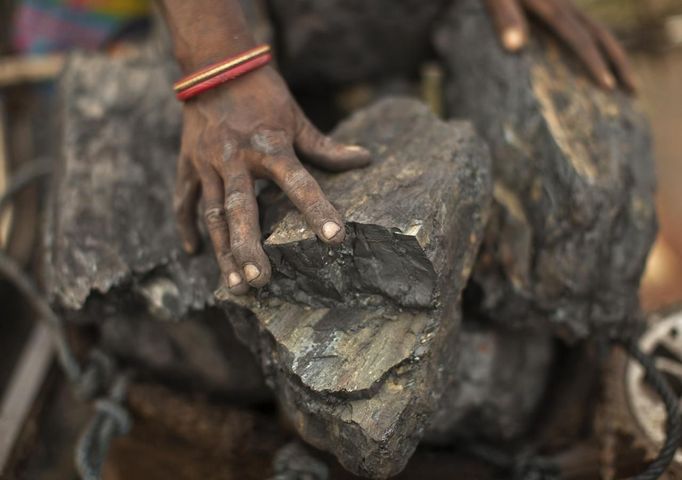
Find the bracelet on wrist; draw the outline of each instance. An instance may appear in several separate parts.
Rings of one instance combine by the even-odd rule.
[[[199,94],[254,70],[267,64],[272,58],[270,46],[266,45],[261,45],[235,56],[226,59],[208,66],[177,81],[173,86],[177,98],[182,101],[188,100]]]

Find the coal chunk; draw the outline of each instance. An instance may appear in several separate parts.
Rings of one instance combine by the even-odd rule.
[[[467,282],[486,220],[491,192],[488,152],[465,122],[441,122],[418,101],[393,98],[358,112],[336,130],[335,137],[364,145],[373,153],[373,164],[362,170],[317,177],[322,188],[346,216],[348,239],[341,247],[330,247],[316,240],[297,212],[291,210],[275,226],[266,243],[275,271],[271,284],[250,297],[232,297],[224,290],[218,293],[228,311],[238,304],[256,316],[228,314],[238,335],[252,348],[290,421],[308,443],[334,454],[350,472],[372,478],[387,478],[401,471],[414,451],[439,404],[441,395],[454,381],[459,348],[461,292]]]
[[[171,80],[176,74],[173,62],[151,47],[132,58],[117,58],[96,54],[74,54],[69,60],[59,83],[60,147],[45,232],[45,286],[52,305],[70,322],[93,325],[98,331],[99,346],[146,377],[186,389],[202,390],[246,401],[261,401],[268,396],[258,364],[225,324],[224,312],[211,308],[219,278],[218,268],[210,251],[191,257],[183,254],[173,220],[172,199],[181,120],[180,106],[172,95]]]
[[[655,179],[648,125],[629,96],[621,92],[606,92],[593,85],[583,69],[542,32],[533,32],[531,44],[520,55],[503,52],[480,0],[456,1],[437,29],[434,42],[448,71],[447,104],[451,115],[471,119],[492,150],[494,185],[494,208],[472,279],[483,293],[480,311],[509,325],[545,325],[567,338],[583,338],[597,331],[616,335],[633,323],[638,306],[638,284],[656,229],[654,202]]]
[[[316,173],[316,178],[327,195],[346,220],[347,237],[341,248],[330,248],[317,240],[298,211],[291,209],[273,228],[264,245],[273,263],[274,277],[264,292],[289,300],[316,306],[329,306],[386,302],[402,307],[432,308],[443,302],[442,295],[451,295],[454,285],[461,285],[468,278],[471,267],[470,251],[480,243],[480,226],[486,221],[489,202],[490,180],[487,149],[477,137],[467,122],[440,123],[420,102],[403,98],[392,98],[354,115],[336,130],[335,137],[343,141],[361,144],[372,151],[373,161],[369,167],[340,174]]]

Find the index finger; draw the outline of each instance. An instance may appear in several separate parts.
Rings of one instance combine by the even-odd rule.
[[[345,231],[342,217],[325,196],[317,182],[303,166],[291,151],[288,155],[266,158],[263,163],[265,168],[273,179],[304,216],[307,222],[322,241],[332,244],[339,244],[345,239]]]

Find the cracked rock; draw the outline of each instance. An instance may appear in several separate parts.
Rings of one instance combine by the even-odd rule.
[[[580,65],[541,32],[534,32],[529,47],[520,54],[510,55],[502,50],[480,0],[461,0],[454,3],[438,28],[434,40],[448,70],[447,102],[451,115],[471,119],[490,147],[493,160],[494,194],[493,212],[474,272],[474,281],[483,293],[479,308],[485,315],[502,320],[508,325],[550,325],[553,331],[568,338],[583,338],[596,331],[617,334],[632,323],[638,307],[638,284],[656,229],[654,206],[654,171],[648,125],[626,94],[605,92],[594,86]],[[475,45],[475,48],[452,48],[457,45]]]
[[[373,162],[369,167],[340,174],[315,174],[322,189],[345,217],[347,237],[341,248],[330,248],[317,240],[300,213],[292,209],[275,225],[265,243],[265,248],[273,264],[273,279],[265,291],[276,297],[316,306],[327,306],[389,302],[400,307],[431,308],[441,303],[443,291],[451,294],[453,282],[457,285],[466,282],[471,268],[469,253],[478,245],[480,229],[487,215],[489,184],[487,151],[466,122],[446,123],[437,121],[424,106],[413,100],[397,98],[380,102],[373,107],[353,116],[338,129],[335,136],[344,141],[361,144],[373,152]]]
[[[271,285],[252,297],[232,297],[224,290],[218,294],[230,310],[234,302],[252,311],[256,318],[234,314],[229,316],[238,335],[254,350],[289,419],[304,439],[318,448],[332,452],[349,471],[372,478],[387,478],[402,470],[426,429],[446,386],[453,382],[458,351],[460,294],[468,278],[485,221],[490,191],[487,152],[465,122],[441,123],[421,104],[413,100],[389,99],[357,113],[337,130],[335,137],[364,145],[373,152],[373,163],[364,170],[332,175],[317,175],[323,189],[346,216],[348,238],[342,247],[331,248],[316,240],[296,212],[291,211],[275,224],[266,243],[275,274]]]

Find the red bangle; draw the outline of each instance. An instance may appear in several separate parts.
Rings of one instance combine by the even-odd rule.
[[[174,84],[174,89],[179,100],[185,101],[203,92],[258,68],[268,63],[272,58],[269,46],[264,45],[247,51],[239,55],[211,65],[180,80]]]

